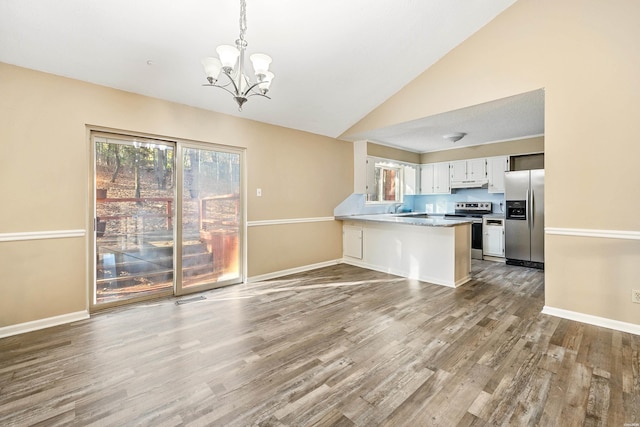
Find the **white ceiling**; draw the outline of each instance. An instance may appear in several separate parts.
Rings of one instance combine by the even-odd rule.
[[[247,0],[248,53],[263,52],[273,56],[272,70],[276,75],[270,93],[272,100],[252,97],[240,113],[229,94],[219,89],[200,86],[206,83],[200,62],[204,56],[215,56],[216,45],[234,43],[239,33],[239,0],[0,0],[0,61],[201,108],[328,136],[337,137],[517,0]],[[418,151],[426,151],[416,145],[419,138],[412,134],[411,146]],[[388,129],[375,137],[389,138]],[[397,137],[389,142],[398,143]]]
[[[420,153],[444,150],[512,140],[542,135],[544,134],[544,89],[537,90],[505,98],[404,123],[359,134],[349,135],[350,140],[365,140]],[[452,133],[466,133],[464,137],[455,143],[443,137]]]

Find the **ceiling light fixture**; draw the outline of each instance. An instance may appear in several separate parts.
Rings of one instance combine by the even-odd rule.
[[[465,133],[458,132],[454,133],[443,135],[443,138],[447,139],[454,143],[458,141],[463,138],[466,134],[466,133]]]
[[[248,44],[245,38],[246,28],[246,0],[240,0],[240,34],[235,43],[236,47],[229,45],[219,45],[216,50],[220,58],[210,57],[204,58],[202,62],[208,83],[203,86],[217,87],[225,90],[233,96],[239,107],[239,111],[242,111],[242,107],[249,97],[257,95],[270,99],[266,94],[275,75],[268,70],[272,58],[265,54],[258,53],[250,56],[257,82],[252,82],[244,72],[244,54]],[[218,84],[218,80],[222,73],[228,81],[226,84]]]

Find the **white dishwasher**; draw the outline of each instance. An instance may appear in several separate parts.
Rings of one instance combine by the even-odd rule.
[[[504,232],[504,217],[500,217],[492,215],[483,216],[483,258],[486,259],[491,260],[491,258],[501,258],[495,260],[500,261],[504,260],[505,253]]]

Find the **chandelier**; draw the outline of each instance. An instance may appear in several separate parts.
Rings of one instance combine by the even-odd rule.
[[[274,76],[268,69],[272,59],[268,55],[259,53],[250,56],[256,78],[255,82],[250,80],[244,70],[245,60],[245,51],[248,44],[245,38],[246,28],[246,0],[240,0],[240,36],[235,42],[235,47],[230,45],[221,45],[216,48],[219,58],[211,57],[204,58],[202,62],[208,83],[203,85],[224,89],[233,96],[239,107],[239,111],[250,96],[260,96],[270,99],[267,93]],[[217,83],[220,78],[224,79],[223,83]]]

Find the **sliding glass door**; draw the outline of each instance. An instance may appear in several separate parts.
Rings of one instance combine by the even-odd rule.
[[[240,197],[241,171],[241,153],[202,145],[190,145],[184,144],[180,147],[181,165],[180,175],[181,179],[180,239],[182,246],[179,270],[181,275],[177,288],[178,294],[241,282],[241,201]]]
[[[158,296],[194,292],[220,286],[242,282],[241,222],[242,218],[241,182],[242,152],[215,146],[129,137],[121,135],[93,133],[92,138],[94,153],[95,197],[94,210],[95,226],[94,243],[95,265],[91,307],[104,307]]]
[[[173,293],[173,265],[175,189],[174,145],[170,143],[108,135],[98,136],[94,138],[95,152],[95,249],[96,259],[94,304],[102,304]]]

